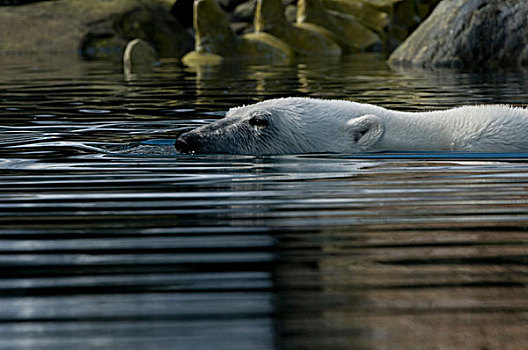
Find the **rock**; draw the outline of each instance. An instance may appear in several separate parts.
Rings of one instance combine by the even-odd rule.
[[[416,0],[402,0],[396,4],[395,3],[391,11],[390,18],[391,25],[387,29],[386,48],[387,52],[391,52],[399,46],[415,29],[421,23],[422,19],[418,14],[418,9],[416,5]]]
[[[253,22],[256,8],[256,4],[257,0],[250,0],[242,3],[235,8],[232,13],[232,21],[239,22]]]
[[[284,14],[287,22],[292,24],[295,23],[296,23],[297,13],[297,6],[292,4],[285,5]]]
[[[201,52],[197,51],[191,51],[185,55],[182,59],[182,63],[188,66],[210,66],[217,65],[223,62],[224,58],[220,55],[212,53]]]
[[[339,0],[323,0],[324,7],[331,10],[353,16],[359,20],[364,26],[378,33],[382,33],[389,24],[389,17],[387,13],[380,10],[380,9],[361,1]]]
[[[0,7],[0,39],[2,51],[41,53],[79,54],[79,47],[83,56],[90,59],[111,57],[121,60],[126,43],[135,38],[142,38],[153,45],[161,57],[179,57],[192,48],[192,38],[168,12],[173,1],[163,0],[57,0],[48,1],[13,7]]]
[[[336,43],[324,35],[310,28],[288,23],[284,14],[284,9],[281,0],[258,0],[255,16],[255,28],[256,32],[266,32],[280,39],[289,45],[297,54],[304,55],[322,54],[333,55],[340,55],[342,51]]]
[[[354,16],[327,9],[323,5],[322,0],[299,0],[298,4],[299,8],[297,20],[300,23],[309,23],[317,25],[326,29],[332,34],[332,39],[336,41],[345,52],[353,52],[371,50],[376,46],[381,50],[381,40],[378,35],[361,24]]]
[[[206,53],[212,53],[222,55],[220,56],[228,55],[237,50],[237,46],[241,43],[239,39],[230,28],[230,24],[224,13],[214,0],[196,0],[194,4],[194,14],[195,46],[195,51]]]
[[[452,67],[474,69],[493,69],[528,65],[528,46],[526,40],[528,36],[528,3],[524,0],[506,0],[502,1],[488,0],[442,0],[432,13],[401,46],[397,48],[389,58],[389,62],[394,65],[399,65],[429,67]]]
[[[119,39],[130,40],[136,38],[140,38],[145,40],[153,46],[158,53],[160,57],[181,57],[185,53],[192,49],[192,38],[178,21],[167,11],[159,7],[152,7],[148,1],[144,7],[137,8],[120,16],[109,23],[112,25],[111,30],[107,32]]]
[[[361,0],[364,4],[368,5],[388,13],[390,13],[394,7],[395,4],[400,2],[404,0]]]
[[[221,8],[228,12],[232,11],[238,6],[243,3],[247,1],[248,0],[218,0],[218,2]]]
[[[240,48],[243,54],[250,55],[254,57],[259,56],[262,62],[279,61],[290,61],[294,58],[295,54],[291,47],[286,43],[278,38],[266,33],[254,32],[256,33],[249,33],[242,36],[244,45]]]
[[[231,29],[234,33],[238,35],[242,35],[246,33],[254,32],[254,28],[253,23],[243,22],[231,22],[230,25]]]
[[[418,11],[414,0],[403,0],[395,5],[394,10],[393,17],[393,22],[397,22],[397,24],[406,29],[412,31],[421,23],[421,19],[419,15],[418,16]]]
[[[145,41],[141,39],[134,39],[128,43],[125,49],[123,57],[123,62],[125,74],[135,73],[140,72],[146,72],[151,71],[152,68],[156,63],[158,59],[157,54],[154,48]]]
[[[243,58],[270,61],[278,61],[291,60],[294,55],[293,51],[283,42],[279,39],[263,33],[255,33],[247,34],[241,37],[235,35],[230,26],[228,19],[215,0],[196,0],[194,4],[195,44],[195,51],[187,54],[181,59],[183,63],[190,66],[196,65],[215,64],[225,59],[239,59]]]

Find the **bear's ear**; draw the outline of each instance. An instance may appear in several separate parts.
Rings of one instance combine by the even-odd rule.
[[[377,115],[364,115],[359,117],[348,120],[346,124],[346,129],[350,136],[350,139],[355,146],[369,147],[373,145],[383,136],[385,129],[383,122]]]

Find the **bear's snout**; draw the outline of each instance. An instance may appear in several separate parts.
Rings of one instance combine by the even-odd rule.
[[[196,135],[190,131],[179,136],[175,143],[175,147],[178,152],[185,154],[193,154],[200,150],[202,144],[198,140]]]

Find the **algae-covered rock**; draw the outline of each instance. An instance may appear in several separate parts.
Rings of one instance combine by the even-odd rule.
[[[380,9],[359,0],[323,0],[323,4],[325,8],[341,13],[353,16],[359,20],[364,26],[378,33],[382,33],[389,23],[389,17],[387,13],[380,10]]]
[[[182,57],[182,63],[189,66],[210,66],[217,65],[224,61],[224,57],[220,55],[212,53],[203,52],[195,51],[191,51]]]
[[[297,6],[293,4],[289,4],[285,6],[284,13],[286,19],[288,23],[296,23],[297,13]]]
[[[125,74],[135,73],[140,72],[146,72],[151,71],[152,68],[156,63],[158,59],[157,54],[154,48],[145,41],[141,39],[134,39],[128,43],[125,49],[123,56],[123,63]]]
[[[215,0],[196,0],[194,4],[194,11],[195,47],[195,51],[203,53],[212,53],[222,55],[220,56],[228,55],[237,50],[237,46],[240,44],[240,40],[231,30],[229,22],[224,13],[220,8]]]
[[[246,33],[250,33],[254,32],[253,22],[231,22],[230,25],[231,29],[234,33],[238,35],[242,35]]]
[[[378,35],[364,26],[353,16],[328,9],[324,7],[321,0],[300,0],[298,4],[299,8],[297,19],[299,23],[311,23],[323,27],[333,34],[333,38],[346,52],[363,51],[370,49],[377,45],[381,47],[381,40]]]
[[[200,65],[215,64],[226,59],[257,59],[273,61],[274,60],[289,60],[293,58],[294,54],[292,50],[283,42],[279,39],[267,35],[253,34],[247,34],[241,37],[235,35],[231,29],[230,24],[224,13],[215,0],[196,0],[194,6],[195,51],[189,53],[182,58],[182,62],[187,65]]]
[[[387,12],[391,12],[392,9],[396,3],[403,1],[404,0],[359,0],[366,4],[370,6],[374,7]],[[350,0],[353,1],[358,1],[356,0]]]
[[[232,20],[242,22],[251,22],[254,20],[254,16],[256,7],[256,4],[257,0],[249,0],[239,5],[233,10],[232,15]]]
[[[454,67],[476,69],[494,69],[515,66],[528,66],[528,47],[527,43],[528,33],[528,2],[521,0],[498,1],[492,0],[443,0],[433,12],[403,44],[394,51],[389,60],[390,64],[429,67]]]
[[[340,55],[342,50],[335,42],[319,33],[300,26],[288,23],[284,14],[284,9],[281,0],[258,0],[255,18],[255,30],[258,32],[266,32],[280,39],[286,43],[297,53],[301,55],[323,54]]]
[[[80,49],[86,58],[110,57],[121,58],[125,45],[134,38],[141,38],[151,43],[162,57],[179,57],[192,47],[192,38],[169,13],[171,1],[167,0],[56,0],[11,7],[0,7],[0,51],[43,53],[77,54]]]
[[[259,32],[249,33],[242,36],[242,38],[245,44],[241,47],[241,51],[246,54],[254,55],[258,55],[268,61],[284,61],[293,59],[295,53],[288,44],[278,38],[267,33]]]

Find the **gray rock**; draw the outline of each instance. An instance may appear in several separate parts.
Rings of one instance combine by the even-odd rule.
[[[397,48],[389,58],[389,63],[395,65],[431,67],[450,67],[472,69],[493,69],[522,66],[528,66],[528,1],[524,0],[443,0],[432,13],[401,46]]]

